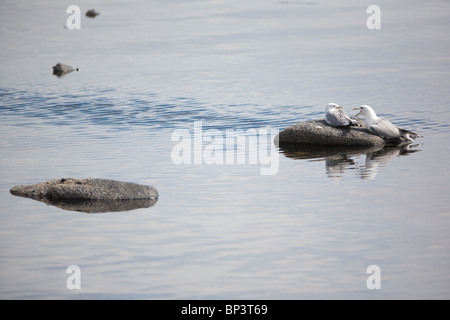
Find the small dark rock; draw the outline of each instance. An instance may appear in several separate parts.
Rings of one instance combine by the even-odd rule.
[[[87,11],[86,14],[87,17],[94,18],[101,13],[95,11],[95,9],[91,9]]]
[[[80,69],[76,68],[76,69],[68,65],[63,64],[61,63],[57,63],[56,65],[52,67],[53,69],[53,74],[59,77],[74,71],[78,71]]]

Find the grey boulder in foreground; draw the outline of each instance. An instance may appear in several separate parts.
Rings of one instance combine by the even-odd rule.
[[[287,128],[279,133],[275,139],[276,143],[280,145],[285,144],[298,144],[305,145],[328,146],[359,147],[369,147],[390,145],[395,144],[385,140],[382,138],[369,132],[365,127],[363,120],[358,120],[360,126],[340,127],[334,127],[329,125],[323,120],[310,120],[312,121],[301,122]]]
[[[155,204],[159,196],[157,191],[154,187],[133,183],[102,179],[83,179],[64,178],[60,179],[56,179],[41,183],[29,185],[21,185],[13,187],[10,191],[13,195],[31,198],[37,200],[65,209],[92,213],[97,212],[124,211],[151,206]]]

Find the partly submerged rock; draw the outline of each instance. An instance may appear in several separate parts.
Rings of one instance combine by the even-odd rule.
[[[69,210],[92,212],[123,211],[152,206],[157,200],[159,196],[157,191],[154,187],[133,183],[102,179],[83,179],[63,178],[61,179],[56,179],[41,183],[29,185],[21,185],[13,187],[10,191],[13,195],[31,198],[37,200]]]
[[[76,71],[80,70],[77,68],[76,69],[68,65],[66,65],[61,63],[57,63],[56,65],[52,67],[53,69],[53,74],[59,77],[60,77],[71,72]]]
[[[369,131],[365,129],[364,122],[358,119],[360,126],[340,127],[334,127],[329,125],[323,120],[310,120],[312,121],[301,122],[293,125],[280,132],[275,139],[276,143],[280,145],[287,144],[315,145],[320,146],[331,146],[354,147],[365,147],[382,146],[386,145],[386,141],[382,138],[369,132]]]

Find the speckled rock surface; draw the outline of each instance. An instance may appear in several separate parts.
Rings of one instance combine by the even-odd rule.
[[[17,196],[25,197],[40,201],[63,209],[91,213],[123,211],[149,207],[153,205],[157,202],[159,195],[156,189],[150,186],[112,180],[100,179],[84,179],[62,178],[36,184],[16,186],[10,189],[10,193]]]
[[[275,139],[275,142],[280,145],[285,144],[301,144],[306,145],[329,146],[365,147],[380,146],[386,145],[386,141],[382,138],[373,134],[366,130],[363,121],[359,120],[361,126],[341,127],[334,127],[329,125],[323,120],[310,120],[312,121],[300,122],[289,127],[279,133]]]
[[[103,179],[83,179],[63,178],[61,179],[56,179],[41,183],[29,185],[22,185],[13,187],[10,192],[15,195],[37,199],[43,198],[65,200],[126,200],[149,199],[158,198],[158,193],[154,187],[125,182]]]
[[[56,65],[52,67],[53,69],[53,74],[59,77],[74,71],[78,71],[78,68],[76,68],[76,69],[68,65],[60,63],[57,63]]]

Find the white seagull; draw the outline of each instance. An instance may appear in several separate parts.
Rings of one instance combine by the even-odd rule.
[[[384,118],[377,116],[375,112],[369,105],[363,105],[359,108],[355,108],[352,110],[359,110],[359,113],[354,116],[361,114],[364,116],[366,129],[375,134],[385,139],[400,139],[405,138],[406,142],[411,143],[415,139],[422,136],[413,132],[400,128],[393,124],[388,120]]]
[[[355,126],[359,126],[358,121],[351,119],[345,112],[342,107],[334,103],[330,103],[326,105],[325,112],[326,112],[325,119],[326,123],[332,126],[339,127],[350,126],[354,125]]]

